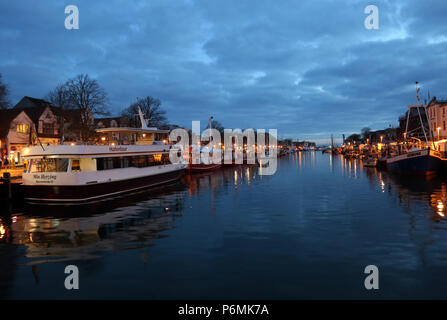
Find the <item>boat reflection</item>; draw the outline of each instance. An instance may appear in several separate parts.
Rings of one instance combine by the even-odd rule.
[[[227,167],[201,174],[185,175],[180,182],[158,188],[80,206],[54,206],[31,204],[27,204],[18,212],[0,221],[0,242],[6,242],[15,245],[21,245],[26,247],[27,265],[34,265],[39,263],[91,259],[101,257],[104,252],[148,247],[153,245],[155,239],[166,237],[164,232],[174,227],[174,220],[184,214],[185,198],[203,192],[209,192],[213,201],[215,190],[219,188],[236,188],[241,184],[249,184],[258,177],[256,167],[244,166]]]
[[[398,199],[401,204],[408,208],[417,203],[426,203],[431,210],[432,215],[430,215],[431,220],[439,222],[447,216],[447,180],[434,176],[414,176],[400,175],[382,171],[375,168],[369,168],[364,172],[370,180],[371,185],[377,184],[377,179],[382,192],[388,191],[389,194]]]
[[[30,260],[25,264],[30,265],[47,262],[90,259],[100,257],[102,252],[132,249],[151,246],[154,239],[164,237],[163,232],[172,228],[175,219],[182,214],[186,187],[183,183],[179,183],[158,189],[153,189],[135,194],[121,197],[111,201],[100,202],[83,206],[46,206],[28,205],[23,208],[23,212],[12,216],[9,228],[11,232],[10,243],[16,245],[22,245],[26,247],[26,256]]]

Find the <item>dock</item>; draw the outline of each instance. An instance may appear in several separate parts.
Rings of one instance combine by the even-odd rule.
[[[23,199],[23,192],[21,187],[22,181],[22,177],[17,175],[11,176],[11,172],[5,171],[0,178],[0,201],[5,201],[9,202],[20,201]]]

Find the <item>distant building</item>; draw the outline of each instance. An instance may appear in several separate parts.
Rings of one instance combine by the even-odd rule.
[[[372,143],[387,142],[396,141],[399,136],[399,132],[400,132],[398,128],[388,128],[386,129],[374,131],[370,131],[363,141],[365,143]]]
[[[313,148],[317,145],[313,142],[305,141],[296,141],[298,142],[293,142],[293,145],[297,146],[295,147],[302,149]]]
[[[0,157],[2,160],[3,165],[7,158],[9,163],[23,164],[23,160],[21,156],[23,148],[32,143],[32,137],[31,133],[34,125],[33,120],[29,117],[25,111],[18,109],[8,109],[4,110],[0,110]]]
[[[439,138],[439,139],[443,139],[447,138],[447,129],[446,125],[447,119],[447,100],[437,100],[435,96],[429,103],[426,108],[429,127],[430,132],[432,136],[435,140]]]
[[[77,141],[80,139],[81,131],[80,122],[81,124],[81,114],[79,110],[73,109],[62,110],[59,106],[54,106],[49,102],[41,99],[25,96],[12,108],[15,109],[24,110],[33,121],[40,141],[43,145],[52,144],[60,144],[63,136],[65,141]],[[94,126],[94,119],[92,114],[90,113],[88,122],[90,126]]]

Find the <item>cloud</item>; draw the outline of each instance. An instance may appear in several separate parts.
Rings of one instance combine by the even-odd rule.
[[[421,81],[425,93],[442,97],[446,63],[444,57],[447,47],[447,29],[443,14],[447,6],[443,1],[378,1],[380,30],[366,30],[363,26],[365,1],[332,0],[316,1],[155,0],[147,1],[77,1],[80,15],[80,30],[64,30],[64,3],[60,1],[44,1],[18,0],[0,3],[0,70],[12,91],[11,101],[17,101],[24,95],[42,97],[56,85],[79,73],[87,73],[96,78],[109,94],[110,110],[116,114],[136,98],[151,95],[161,99],[171,122],[188,127],[193,119],[206,121],[211,114],[226,127],[278,128],[280,136],[323,141],[333,133],[336,137],[358,131],[365,126],[378,129],[397,124],[397,117],[405,112],[405,105],[414,102],[414,81]]]

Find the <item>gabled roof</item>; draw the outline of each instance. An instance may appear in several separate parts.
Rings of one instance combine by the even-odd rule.
[[[22,111],[23,110],[17,109],[6,109],[4,110],[0,110],[0,138],[5,138],[8,134],[12,120],[18,116]]]
[[[53,105],[51,103],[45,100],[31,97],[27,96],[23,96],[25,97],[21,100],[25,99],[29,100],[31,102],[36,106],[45,106],[45,107]]]
[[[28,96],[24,96],[13,108],[14,109],[24,110],[36,125],[43,112],[49,107],[52,112],[57,116],[60,114],[60,108],[52,105],[51,103],[42,99],[33,98]]]

